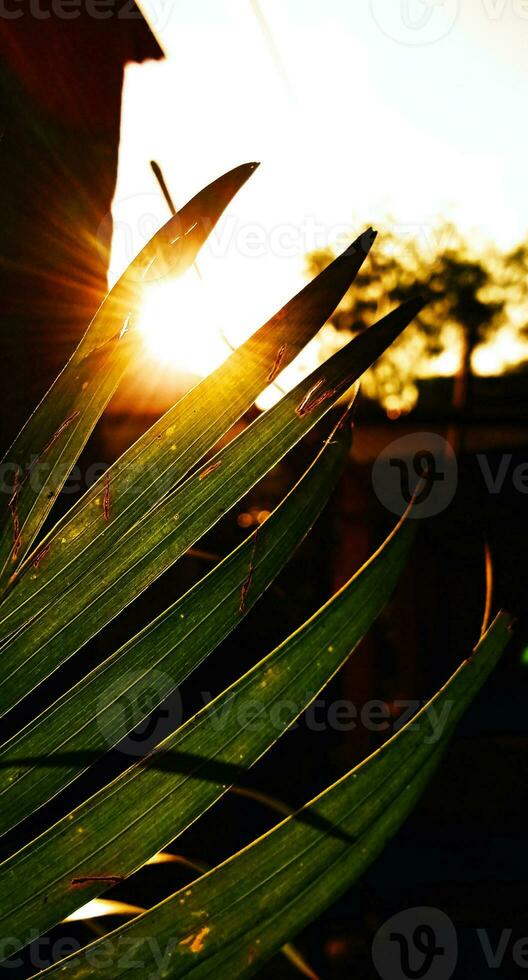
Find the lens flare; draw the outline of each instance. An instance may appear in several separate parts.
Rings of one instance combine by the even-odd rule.
[[[153,359],[164,366],[174,368],[180,372],[202,377],[214,370],[229,356],[230,346],[224,338],[218,320],[218,315],[203,285],[192,269],[180,278],[150,284],[146,287],[137,327],[143,336],[146,349]]]

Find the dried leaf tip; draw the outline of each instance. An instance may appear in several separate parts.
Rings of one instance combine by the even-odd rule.
[[[359,241],[365,244],[368,244],[369,249],[373,243],[378,235],[378,231],[371,226],[369,226],[362,234],[359,239]]]
[[[342,254],[340,258],[345,259],[356,255],[358,251],[363,253],[367,256],[377,236],[378,232],[371,227],[369,227],[350,244]]]
[[[424,296],[418,295],[418,296],[411,298],[406,305],[408,310],[414,309],[413,317],[417,315],[428,303],[428,300]]]

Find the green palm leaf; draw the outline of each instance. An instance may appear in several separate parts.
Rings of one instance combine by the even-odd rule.
[[[236,350],[227,361],[185,396],[123,454],[54,528],[11,579],[11,594],[3,607],[7,611],[35,598],[45,585],[68,566],[78,569],[77,559],[82,555],[82,569],[92,566],[174,486],[191,470],[252,404],[276,373],[286,367],[327,320],[351,284],[369,252],[376,235],[369,229],[258,331]],[[106,498],[108,503],[106,515],[102,504]]]
[[[457,723],[499,659],[510,637],[511,619],[500,614],[473,653],[420,713],[372,756],[305,807],[248,848],[142,916],[41,975],[63,974],[76,980],[87,977],[96,964],[103,977],[128,977],[135,973],[120,962],[126,950],[128,961],[140,962],[144,976],[162,968],[161,976],[202,978],[250,976],[291,937],[334,900],[361,875],[406,818],[431,777]],[[448,725],[437,742],[432,736],[436,720],[448,708]]]
[[[153,238],[110,293],[69,362],[5,457],[12,470],[11,496],[0,519],[0,715],[7,712],[133,602],[231,508],[338,402],[423,307],[420,299],[405,303],[353,340],[214,455],[215,445],[328,319],[360,269],[375,237],[370,229],[124,453],[32,552],[32,547],[57,494],[139,345],[134,319],[147,275],[175,274],[187,269],[228,203],[256,167],[250,164],[233,170],[204,190]],[[387,602],[406,563],[415,523],[404,519],[362,569],[322,608],[259,663],[139,761],[0,865],[0,925],[13,950],[60,923],[63,918],[138,870],[217,802],[273,745],[336,674]],[[173,897],[51,971],[76,977],[129,975],[119,954],[132,943],[144,975],[247,977],[358,877],[405,818],[434,771],[457,722],[499,658],[509,637],[510,619],[501,614],[471,656],[418,716],[365,762],[258,841]],[[311,467],[267,521],[185,595],[0,748],[0,834],[13,828],[67,786],[144,719],[233,630],[274,579],[319,514],[348,456],[350,411],[346,411]],[[446,717],[445,730],[433,732],[432,718]],[[142,695],[155,689],[155,700],[146,705]],[[131,708],[123,725],[123,704]]]
[[[4,629],[19,631],[1,647],[0,678],[3,694],[3,711],[9,709],[109,622],[169,567],[292,448],[399,334],[421,308],[422,300],[412,300],[396,309],[363,334],[351,341],[250,426],[229,445],[154,508],[96,565],[83,570],[83,555],[76,561],[74,572],[69,565],[22,607],[5,614],[9,599],[0,606],[0,615],[4,615]]]
[[[137,347],[138,338],[134,328],[134,317],[139,303],[144,278],[155,270],[157,276],[179,274],[191,266],[197,254],[231,199],[258,166],[251,163],[236,168],[206,187],[160,230],[136,258],[104,301],[70,360],[27,423],[3,460],[4,471],[12,480],[12,494],[0,520],[0,580],[8,578],[28,551],[96,423],[119,383]]]
[[[309,621],[252,670],[163,743],[143,762],[136,765],[0,867],[0,927],[5,934],[19,938],[22,946],[31,929],[42,932],[123,877],[136,870],[208,809],[284,732],[330,680],[371,625],[392,592],[407,557],[414,526],[402,523],[361,571]],[[278,703],[281,707],[280,716],[274,714]]]
[[[212,571],[164,613],[49,708],[38,718],[0,749],[0,834],[5,832],[48,800],[137,725],[199,664],[242,619],[269,585],[316,520],[345,464],[350,446],[350,428],[341,424],[307,472],[267,521]],[[128,725],[123,727],[124,710]],[[55,761],[58,753],[63,762]]]

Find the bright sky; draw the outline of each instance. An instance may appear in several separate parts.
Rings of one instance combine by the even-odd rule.
[[[461,229],[509,246],[528,232],[528,152],[526,143],[528,0],[259,0],[277,47],[274,57],[256,17],[252,0],[139,0],[168,57],[165,62],[129,67],[126,75],[120,166],[115,212],[118,224],[113,261],[114,275],[132,257],[152,231],[168,217],[147,163],[153,157],[160,162],[177,205],[182,203],[213,178],[242,161],[261,160],[262,166],[236,199],[200,261],[225,332],[234,343],[253,330],[303,283],[303,254],[315,247],[345,241],[363,225],[390,216],[394,229],[428,243],[435,254],[431,230],[441,213],[455,220]]]

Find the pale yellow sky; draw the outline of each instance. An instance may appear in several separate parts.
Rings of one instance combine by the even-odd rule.
[[[452,218],[464,232],[511,246],[528,231],[528,193],[525,121],[528,98],[528,0],[260,0],[290,85],[285,83],[257,22],[250,0],[142,0],[141,4],[167,54],[166,62],[132,66],[127,70],[122,127],[122,142],[115,216],[118,224],[113,259],[114,276],[168,215],[147,164],[153,156],[160,162],[177,204],[183,203],[204,184],[241,161],[261,160],[261,168],[235,200],[200,260],[218,317],[233,343],[249,332],[302,284],[304,254],[315,246],[343,242],[363,224],[390,218],[393,228],[403,236],[419,239],[435,255],[434,227],[440,214]]]

